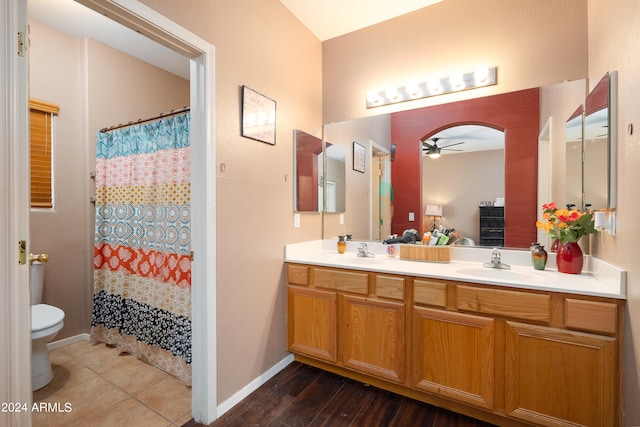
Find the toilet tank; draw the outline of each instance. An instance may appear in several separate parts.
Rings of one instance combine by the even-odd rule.
[[[32,261],[30,269],[30,276],[31,298],[31,305],[39,304],[42,303],[43,288],[44,282],[44,270],[45,264],[38,261]]]

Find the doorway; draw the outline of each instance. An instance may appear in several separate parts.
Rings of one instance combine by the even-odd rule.
[[[391,233],[391,223],[393,215],[393,193],[391,179],[391,155],[389,149],[370,139],[371,167],[371,183],[370,187],[371,209],[370,240],[384,241]]]
[[[192,413],[195,420],[207,424],[216,419],[216,327],[215,318],[216,270],[206,268],[216,262],[216,249],[215,174],[205,172],[215,169],[214,113],[214,47],[210,44],[134,0],[78,0],[85,6],[108,17],[117,17],[117,21],[129,29],[140,33],[182,55],[190,60],[190,98],[192,122],[192,228],[193,232],[192,249],[196,255],[192,267],[192,318],[193,388]],[[28,289],[28,270],[14,268],[6,275],[12,279],[10,292],[17,297],[5,300],[9,305],[19,299],[13,318],[29,319],[29,299],[25,297],[24,288]],[[10,366],[18,366],[18,372],[27,372],[30,368],[30,360],[23,355],[30,353],[30,337],[25,336],[25,327],[14,326],[9,332],[9,341],[21,343],[8,356]],[[15,163],[28,171],[28,152],[19,148],[26,145],[27,135],[21,129],[28,119],[19,116],[18,120],[8,121],[8,133],[20,136],[8,140],[17,152]],[[2,199],[9,209],[18,212],[12,226],[28,240],[28,197],[9,197]],[[26,19],[27,0],[10,0],[12,6],[4,9],[8,13],[0,15],[7,29],[18,27],[26,35]],[[19,377],[19,384],[3,393],[12,398],[5,401],[28,401],[26,391],[30,389],[30,375],[23,375]],[[7,64],[25,74],[14,79],[26,82],[26,69],[11,49],[2,49]],[[8,183],[11,193],[17,195],[24,193],[24,184],[16,179]],[[26,104],[29,94],[26,89],[18,94],[14,104],[16,112],[23,111],[17,106]],[[13,253],[8,245],[1,252],[10,261]],[[7,78],[4,90],[10,93],[13,81]],[[10,163],[3,158],[4,164]]]

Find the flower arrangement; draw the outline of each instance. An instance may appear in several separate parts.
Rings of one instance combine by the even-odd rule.
[[[570,242],[576,242],[584,235],[596,232],[592,214],[588,212],[581,212],[576,209],[558,209],[554,201],[542,206],[543,213],[542,220],[536,221],[536,227],[547,232],[551,237],[557,239],[563,244]]]

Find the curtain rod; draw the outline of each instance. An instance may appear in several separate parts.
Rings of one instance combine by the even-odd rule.
[[[134,122],[130,122],[126,124],[121,124],[106,128],[101,129],[100,132],[103,133],[126,127],[140,124],[176,115],[190,111],[190,107],[187,106],[182,108],[177,109],[164,113],[162,113],[157,116],[145,119],[139,119]]]

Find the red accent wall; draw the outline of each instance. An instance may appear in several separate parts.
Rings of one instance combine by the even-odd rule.
[[[406,111],[391,114],[391,141],[398,146],[392,169],[392,182],[394,190],[394,214],[392,222],[392,233],[400,234],[408,228],[418,229],[421,234],[423,211],[422,201],[421,154],[420,140],[443,129],[462,124],[478,124],[492,127],[505,132],[505,221],[507,225],[505,233],[505,247],[527,247],[538,238],[535,225],[537,211],[537,164],[539,124],[539,89],[535,88],[515,92]],[[415,212],[416,221],[408,222],[409,212]],[[469,180],[482,180],[482,176],[469,176]]]

